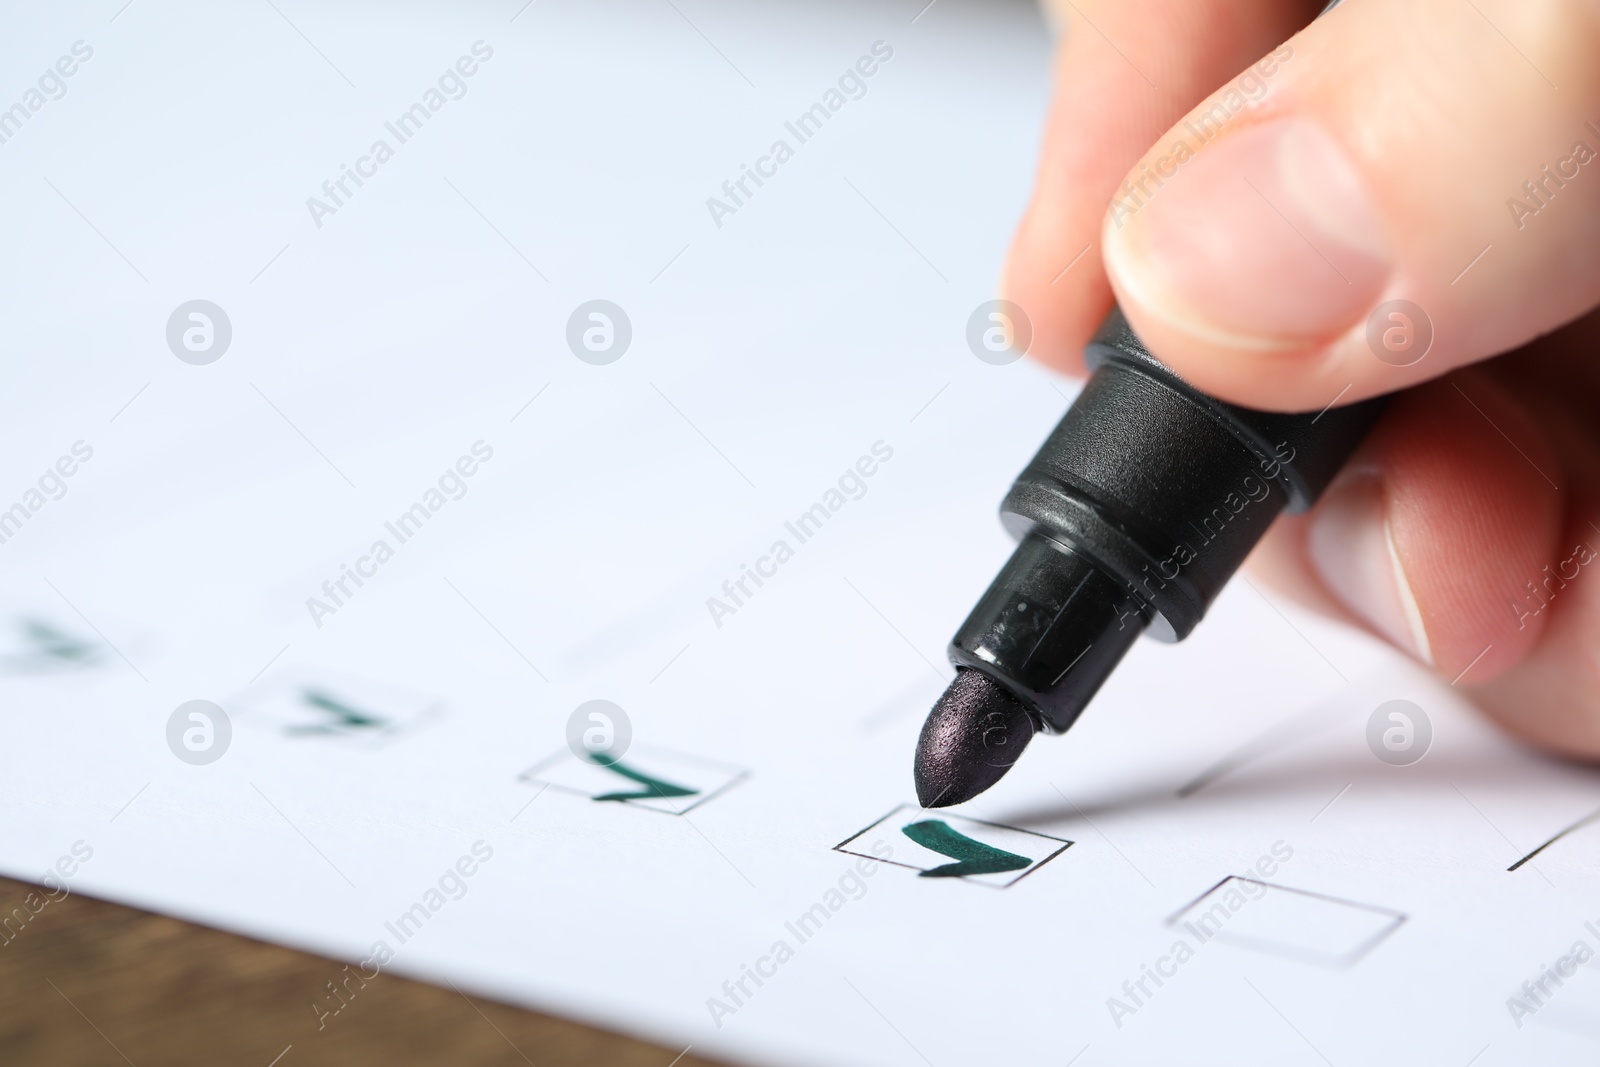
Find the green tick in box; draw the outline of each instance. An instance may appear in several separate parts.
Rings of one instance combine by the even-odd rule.
[[[914,870],[924,879],[959,879],[1006,889],[1065,851],[1075,842],[1019,828],[921,808],[913,804],[904,804],[836,846],[834,850]],[[885,859],[856,844],[869,839],[893,839],[893,859]]]
[[[632,744],[620,760],[594,755],[580,756],[565,748],[542,760],[519,775],[517,780],[537,788],[546,787],[605,804],[622,804],[679,816],[717,797],[748,776],[749,770],[732,764],[641,744]]]

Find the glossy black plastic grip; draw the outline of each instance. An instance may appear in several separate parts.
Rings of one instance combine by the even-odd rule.
[[[1187,636],[1281,510],[1305,510],[1321,493],[1382,410],[1382,399],[1306,414],[1267,413],[1224,404],[1191,388],[1152,357],[1117,310],[1112,312],[1086,351],[1093,373],[1076,401],[1014,484],[1001,507],[1002,521],[1021,544],[954,639],[949,652],[955,666],[981,670],[1027,701],[1051,730],[1065,730],[1142,630],[1170,641]]]

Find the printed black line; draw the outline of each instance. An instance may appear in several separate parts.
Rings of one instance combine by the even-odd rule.
[[[1600,818],[1600,809],[1585,816],[1559,832],[1508,867],[1506,871],[1511,872],[1515,871],[1560,839],[1591,823]]]

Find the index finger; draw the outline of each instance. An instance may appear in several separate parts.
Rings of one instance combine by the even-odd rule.
[[[1063,20],[1063,41],[1057,59],[1054,99],[1043,140],[1032,201],[1014,239],[1002,286],[1004,295],[1022,308],[1033,324],[1031,354],[1062,371],[1082,373],[1082,347],[1111,306],[1112,296],[1100,258],[1100,228],[1108,205],[1144,152],[1192,107],[1306,24],[1321,5],[1307,0],[1051,0]]]

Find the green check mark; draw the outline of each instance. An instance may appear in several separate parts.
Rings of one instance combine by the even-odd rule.
[[[384,726],[387,720],[374,714],[359,710],[338,698],[325,692],[310,688],[301,690],[301,700],[307,705],[329,713],[338,720],[330,724],[315,724],[288,726],[284,732],[291,735],[329,734],[344,729],[353,729]]]
[[[21,624],[24,634],[36,646],[42,656],[67,661],[84,662],[94,659],[97,651],[95,646],[83,642],[41,620],[26,619]]]
[[[617,791],[593,796],[594,801],[627,801],[691,796],[697,794],[699,790],[682,787],[650,776],[626,766],[619,762],[591,752],[588,758],[594,763],[642,786],[643,790],[628,792]]]
[[[924,820],[904,826],[901,832],[915,843],[957,861],[920,872],[920,877],[960,877],[1022,870],[1033,862],[1029,859],[977,841],[958,832],[941,820]]]

